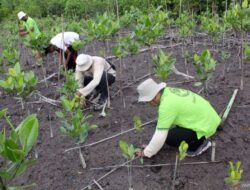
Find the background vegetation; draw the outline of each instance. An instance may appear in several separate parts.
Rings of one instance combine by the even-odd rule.
[[[131,7],[136,7],[143,11],[151,10],[148,8],[152,6],[156,7],[161,6],[165,9],[172,11],[174,15],[178,14],[180,7],[184,11],[192,12],[197,13],[208,10],[212,12],[221,14],[227,8],[230,3],[241,3],[242,0],[190,0],[186,1],[182,0],[90,0],[46,0],[42,1],[38,0],[10,0],[0,0],[0,21],[4,19],[9,17],[16,18],[16,14],[21,10],[22,10],[35,17],[59,16],[64,13],[65,17],[78,19],[91,17],[97,14],[101,14],[107,11],[116,13],[117,3],[118,2],[119,11],[121,15],[122,14],[130,10]]]

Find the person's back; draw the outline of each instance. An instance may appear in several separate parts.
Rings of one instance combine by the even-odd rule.
[[[26,30],[32,30],[32,33],[36,35],[37,38],[40,33],[41,33],[37,25],[37,24],[33,18],[29,17],[28,17],[27,21],[25,23]]]
[[[206,139],[214,134],[221,120],[217,113],[210,104],[210,103],[200,96],[188,90],[183,89],[166,87],[161,97],[161,100],[159,108],[159,116],[160,116],[157,128],[167,128],[172,125],[176,125],[185,128],[193,130],[197,132],[197,137],[200,138],[205,135]]]

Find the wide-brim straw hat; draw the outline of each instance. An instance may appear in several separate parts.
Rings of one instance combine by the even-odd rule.
[[[20,11],[17,15],[20,21],[24,16],[28,15],[22,11]]]
[[[139,94],[138,102],[148,102],[152,101],[155,96],[156,96],[159,91],[166,87],[166,83],[163,82],[158,84],[151,78],[149,78],[143,82],[137,87],[137,91]]]
[[[92,56],[84,54],[80,54],[80,56],[79,54],[76,60],[76,71],[87,71],[89,69],[93,62],[93,60]]]

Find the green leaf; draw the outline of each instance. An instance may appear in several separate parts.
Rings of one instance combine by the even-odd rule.
[[[64,118],[66,116],[61,112],[55,112],[56,116],[60,118]]]
[[[122,140],[120,140],[119,143],[120,150],[121,150],[124,157],[128,159],[129,157],[128,151],[129,147],[128,143]]]
[[[20,162],[22,160],[25,155],[24,151],[20,150],[18,146],[13,140],[9,139],[5,141],[5,145],[4,150],[5,154],[9,160],[10,160],[14,162]]]
[[[61,103],[63,107],[66,111],[71,112],[71,111],[73,107],[70,101],[64,96],[63,96],[60,98],[61,102]]]
[[[33,146],[36,142],[38,136],[39,124],[35,114],[33,114],[29,116],[23,121],[21,123],[16,129],[17,133],[18,132],[20,140],[22,145],[25,149],[26,153],[27,153],[31,150]]]
[[[133,121],[135,129],[139,130],[137,131],[141,130],[141,124],[142,126],[141,118],[138,116],[134,116],[133,119]]]
[[[5,115],[8,110],[6,107],[5,109],[1,110],[0,113],[0,119]]]
[[[243,9],[248,8],[248,0],[244,0],[242,3],[242,8],[245,8]]]
[[[16,176],[20,176],[21,175],[25,172],[28,167],[36,162],[36,160],[26,160],[21,163],[16,171]]]
[[[90,129],[94,129],[99,127],[96,125],[90,125]]]
[[[7,180],[11,178],[11,174],[9,172],[5,171],[0,171],[0,177],[7,179]]]

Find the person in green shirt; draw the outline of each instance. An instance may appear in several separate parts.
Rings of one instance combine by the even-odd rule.
[[[41,32],[40,31],[35,21],[35,20],[30,17],[25,13],[22,11],[21,10],[18,14],[18,17],[21,22],[21,28],[19,30],[19,35],[22,37],[26,36],[32,33],[33,34],[37,37],[39,36]]]
[[[149,144],[142,150],[137,153],[140,156],[152,157],[154,155],[160,150],[165,143],[171,146],[179,147],[181,141],[185,141],[189,146],[187,153],[187,156],[193,157],[201,154],[211,147],[211,142],[208,138],[215,134],[218,126],[220,125],[221,119],[209,102],[200,96],[188,90],[177,88],[166,87],[166,83],[162,83],[158,84],[150,78],[145,81],[138,86],[137,90],[139,94],[138,102],[148,102],[154,106],[158,106],[158,119],[155,132]]]

